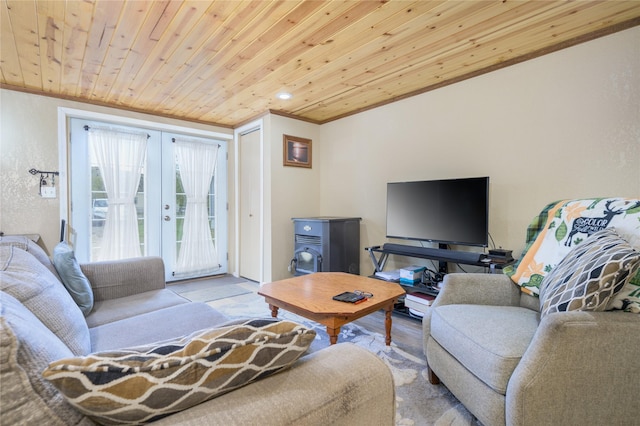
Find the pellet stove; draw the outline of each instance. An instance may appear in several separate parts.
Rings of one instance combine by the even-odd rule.
[[[294,226],[294,255],[291,260],[289,269],[295,276],[318,272],[345,272],[359,275],[360,233],[360,218],[328,217],[311,217],[309,218],[293,218]]]

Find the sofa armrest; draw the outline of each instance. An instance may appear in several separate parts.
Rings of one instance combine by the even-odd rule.
[[[96,302],[129,296],[153,290],[165,289],[164,266],[161,257],[138,257],[124,260],[95,262],[79,265],[91,284]]]
[[[638,361],[638,349],[640,345],[640,315],[618,312],[581,312],[575,311],[549,314],[543,318],[530,345],[509,381],[506,397],[506,414],[507,424],[520,425],[553,423],[558,424],[631,424],[637,417],[638,380],[640,376],[640,365]]]
[[[391,371],[381,359],[367,350],[350,343],[340,343],[303,357],[289,369],[160,420],[154,423],[160,425],[302,425],[393,425],[395,416],[395,389]]]
[[[430,333],[431,310],[441,305],[458,304],[465,304],[507,306],[519,306],[521,294],[521,290],[508,276],[501,274],[469,273],[453,273],[445,275],[441,290],[431,306],[423,316],[423,348],[426,355],[426,347]]]

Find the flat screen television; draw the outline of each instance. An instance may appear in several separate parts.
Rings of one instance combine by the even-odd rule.
[[[415,240],[445,244],[487,247],[488,242],[489,177],[468,178],[387,183],[387,205],[386,230],[388,238]]]

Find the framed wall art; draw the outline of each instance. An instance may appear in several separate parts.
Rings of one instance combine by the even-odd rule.
[[[288,166],[310,168],[312,167],[312,140],[288,135],[283,135],[283,165]]]

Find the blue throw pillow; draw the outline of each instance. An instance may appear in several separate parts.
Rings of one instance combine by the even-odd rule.
[[[61,242],[54,248],[53,255],[53,264],[67,290],[86,317],[93,308],[94,299],[92,289],[89,281],[83,273],[75,257],[73,250],[65,242]]]

